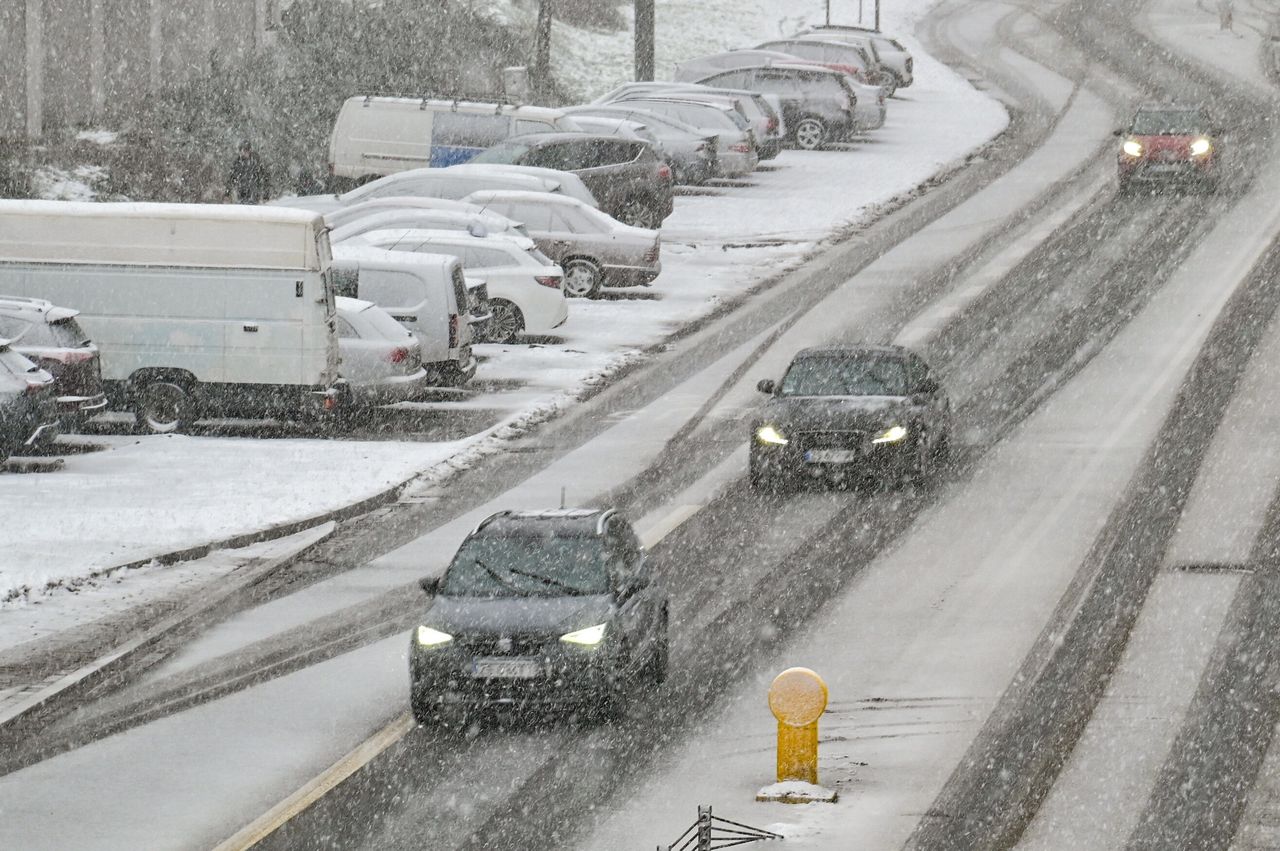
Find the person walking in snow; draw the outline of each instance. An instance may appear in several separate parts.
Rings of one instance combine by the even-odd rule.
[[[1233,31],[1233,0],[1218,0],[1218,8],[1220,20],[1220,29],[1224,31]]]
[[[226,200],[242,204],[258,204],[267,198],[269,187],[268,171],[249,140],[245,140],[240,143],[237,155],[230,167],[227,178],[225,194]]]

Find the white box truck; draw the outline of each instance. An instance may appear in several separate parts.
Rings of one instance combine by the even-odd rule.
[[[39,297],[79,310],[82,327],[100,348],[104,383],[112,400],[133,410],[141,424],[157,432],[175,431],[204,414],[230,413],[289,415],[331,409],[342,402],[332,286],[328,274],[331,257],[326,228],[320,215],[299,210],[231,205],[106,203],[0,200],[0,294]]]

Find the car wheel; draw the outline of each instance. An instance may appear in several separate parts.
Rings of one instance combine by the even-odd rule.
[[[194,405],[189,393],[181,384],[168,381],[155,381],[146,385],[140,393],[135,410],[135,417],[138,425],[155,434],[167,434],[180,432],[188,428],[194,418],[193,411]]]
[[[509,343],[513,342],[524,329],[524,320],[519,308],[510,302],[503,299],[495,299],[490,302],[491,315],[486,325],[484,332],[485,341]]]
[[[565,295],[569,297],[586,298],[593,298],[597,297],[603,284],[603,275],[600,266],[591,260],[583,258],[577,258],[566,263],[563,268],[564,273],[563,284]]]
[[[825,125],[821,120],[810,117],[800,121],[796,128],[795,135],[796,143],[799,148],[806,150],[814,150],[823,146],[827,138],[827,130]]]
[[[460,387],[466,384],[474,377],[476,370],[473,359],[471,367],[465,370],[457,361],[451,361],[443,366],[439,367],[437,380],[440,386],[449,387]]]

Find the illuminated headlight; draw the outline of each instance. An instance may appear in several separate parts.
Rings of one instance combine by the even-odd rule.
[[[769,424],[758,429],[756,433],[756,438],[763,443],[775,445],[786,445],[789,441],[787,437],[774,427]]]
[[[1131,139],[1125,141],[1122,146],[1123,153],[1131,157],[1138,157],[1142,156],[1144,150],[1142,144],[1136,140]]]
[[[559,641],[586,646],[595,646],[601,643],[605,635],[607,627],[606,622],[562,635]]]
[[[448,634],[421,624],[417,629],[416,640],[418,645],[424,647],[433,647],[442,645],[452,641],[453,637]]]
[[[894,425],[885,431],[872,441],[873,444],[878,444],[897,443],[904,439],[908,435],[908,431],[905,427],[898,425]]]
[[[1208,154],[1212,148],[1211,142],[1205,138],[1200,138],[1193,141],[1190,146],[1190,151],[1193,156],[1203,156]]]

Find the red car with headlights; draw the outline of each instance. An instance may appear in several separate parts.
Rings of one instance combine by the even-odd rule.
[[[1165,106],[1139,108],[1129,128],[1115,132],[1122,140],[1118,154],[1118,171],[1121,189],[1136,183],[1192,182],[1212,188],[1216,186],[1221,155],[1220,129],[1216,128],[1203,110],[1196,108]]]

